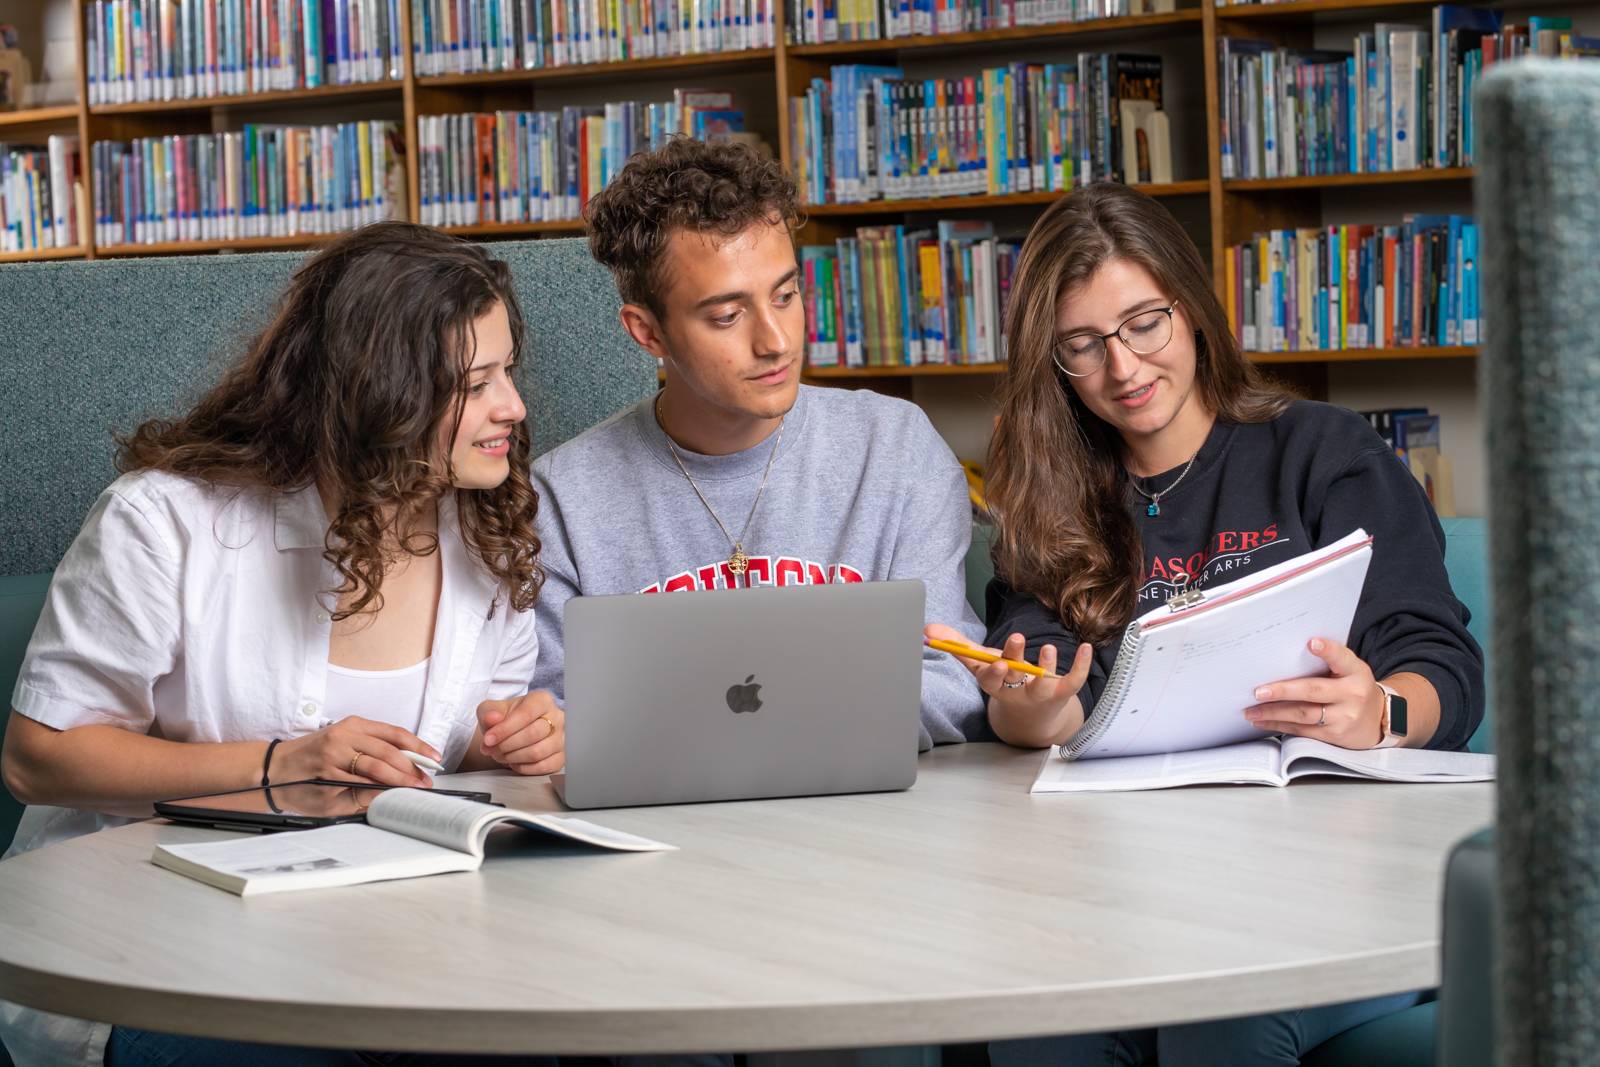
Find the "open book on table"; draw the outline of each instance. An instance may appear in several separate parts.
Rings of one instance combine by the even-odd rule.
[[[243,896],[300,889],[321,888],[478,869],[483,862],[485,838],[493,827],[505,822],[610,850],[636,852],[671,850],[674,846],[607,828],[576,817],[520,811],[415,789],[398,788],[381,791],[367,809],[367,824],[349,823],[246,839],[157,846],[151,859],[156,865]]]
[[[1346,749],[1307,737],[1270,737],[1264,741],[1251,741],[1198,752],[1173,752],[1162,755],[1128,755],[1107,760],[1057,760],[1054,752],[1042,763],[1030,793],[1108,793],[1139,789],[1170,789],[1176,785],[1284,785],[1311,774],[1339,777],[1368,777],[1384,782],[1487,782],[1494,778],[1494,756],[1476,752],[1432,752],[1426,749]]]
[[[1254,784],[1283,786],[1298,778],[1312,775],[1363,778],[1396,782],[1478,782],[1492,780],[1496,771],[1494,755],[1409,749],[1350,750],[1305,737],[1258,740],[1198,751],[1064,762],[1053,754],[1045,759],[1030,791],[1034,793],[1104,792],[1155,789],[1200,784]]]
[[[1244,718],[1244,710],[1256,703],[1253,693],[1260,684],[1328,673],[1325,663],[1308,650],[1310,639],[1320,637],[1347,642],[1373,549],[1372,538],[1359,529],[1334,543],[1228,583],[1185,591],[1127,625],[1108,681],[1083,726],[1058,750],[1063,760],[1094,759],[1199,750],[1261,738],[1262,732]]]

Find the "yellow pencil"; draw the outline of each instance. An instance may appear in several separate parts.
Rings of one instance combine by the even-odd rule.
[[[1040,667],[1021,661],[1008,659],[986,650],[954,642],[939,639],[925,638],[925,644],[932,648],[959,656],[988,663],[1003,662],[1012,670],[1038,677],[1060,677],[1045,671]]]

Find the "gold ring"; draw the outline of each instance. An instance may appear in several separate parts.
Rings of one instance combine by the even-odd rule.
[[[546,715],[541,715],[539,719],[546,722],[549,727],[549,731],[546,736],[548,737],[553,735],[556,729],[552,720]]]
[[[356,768],[359,760],[365,754],[358,751],[353,755],[348,767],[347,772],[354,777],[357,773]]]

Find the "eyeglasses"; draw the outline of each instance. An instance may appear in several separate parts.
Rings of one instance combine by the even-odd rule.
[[[1163,349],[1170,341],[1172,334],[1172,317],[1175,305],[1143,311],[1127,319],[1112,333],[1102,335],[1089,332],[1070,335],[1057,341],[1052,350],[1052,358],[1062,372],[1073,377],[1083,377],[1092,374],[1102,366],[1107,356],[1106,342],[1115,337],[1130,351],[1138,355],[1151,355]]]

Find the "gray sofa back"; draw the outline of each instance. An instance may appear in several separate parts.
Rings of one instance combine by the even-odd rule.
[[[0,464],[0,508],[8,527],[0,542],[0,575],[31,574],[55,567],[99,492],[114,478],[112,432],[125,432],[147,418],[178,413],[203,390],[267,320],[288,278],[309,253],[298,252],[0,265],[0,333],[7,350],[0,362],[0,393],[5,411],[4,462]],[[536,453],[548,449],[654,390],[655,368],[623,333],[617,319],[618,298],[608,274],[591,259],[581,238],[495,243],[489,251],[509,263],[529,335],[525,396]]]

